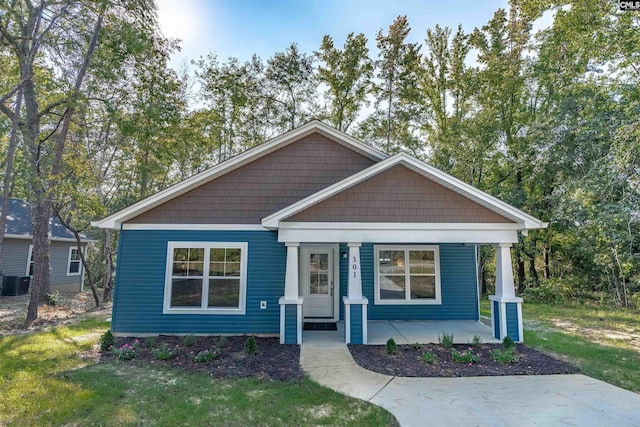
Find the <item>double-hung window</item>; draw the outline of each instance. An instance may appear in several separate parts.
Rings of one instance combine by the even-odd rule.
[[[390,246],[374,246],[375,262],[375,304],[441,304],[441,294],[439,256],[439,248],[435,246],[409,246],[394,245]]]
[[[207,242],[168,242],[164,311],[169,314],[174,313],[245,314],[247,255],[247,243]]]
[[[76,246],[69,247],[68,261],[67,272],[67,276],[80,275],[81,273],[81,260],[79,250]]]

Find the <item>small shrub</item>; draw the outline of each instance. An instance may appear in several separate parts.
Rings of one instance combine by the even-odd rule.
[[[246,339],[244,346],[244,352],[248,355],[254,355],[258,353],[258,347],[255,338],[256,337],[250,336]]]
[[[503,339],[502,344],[505,350],[512,350],[515,348],[515,344],[513,340],[510,336],[507,336]]]
[[[474,353],[474,351],[470,348],[466,350],[460,351],[456,351],[458,350],[452,348],[451,351],[452,358],[455,362],[460,363],[473,364],[478,362],[480,358],[478,353]]]
[[[424,351],[421,356],[421,360],[425,363],[429,364],[433,364],[435,361],[435,355],[430,351]]]
[[[439,334],[438,336],[438,340],[439,342],[444,348],[449,349],[453,347],[454,336],[451,334],[446,333],[446,331],[443,331],[443,333],[442,338]]]
[[[178,350],[179,346],[180,345],[176,345],[172,350],[165,342],[162,342],[158,348],[151,350],[152,355],[158,360],[168,360],[174,358]]]
[[[100,343],[100,347],[102,351],[107,351],[112,348],[115,342],[115,338],[110,330],[108,330],[101,336]]]
[[[196,342],[196,337],[192,335],[185,335],[187,336],[183,336],[181,340],[182,345],[186,347],[192,347]]]
[[[483,342],[481,338],[477,335],[474,335],[473,339],[470,343],[471,346],[475,348],[479,347]]]
[[[119,348],[115,348],[111,351],[117,359],[124,360],[132,360],[138,355],[139,351],[139,341],[140,340],[136,339],[133,344],[125,343]]]
[[[390,338],[386,343],[386,353],[389,355],[395,355],[397,352],[397,345],[394,339],[392,338]]]
[[[516,362],[517,358],[514,353],[514,348],[509,349],[503,349],[505,350],[498,349],[494,349],[491,353],[492,358],[497,362],[503,364],[511,364]]]
[[[46,293],[47,304],[51,306],[58,306],[61,299],[61,295],[59,291],[57,291],[47,294]]]
[[[190,355],[193,361],[199,363],[207,362],[213,360],[218,357],[219,352],[220,351],[216,349],[210,350],[206,349],[201,351],[196,354],[193,353],[195,352],[191,352]]]
[[[228,338],[225,336],[220,336],[218,339],[218,340],[217,344],[219,348],[223,348],[227,346],[228,346],[229,342]]]
[[[150,348],[154,348],[156,345],[157,341],[157,337],[155,336],[146,336],[144,342],[145,347]]]
[[[421,350],[422,347],[421,344],[420,344],[416,342],[417,343],[413,343],[411,346],[413,350]]]

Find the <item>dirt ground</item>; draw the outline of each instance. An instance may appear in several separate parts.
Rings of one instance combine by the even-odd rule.
[[[38,310],[38,319],[28,328],[24,328],[24,322],[26,318],[26,312],[29,301],[30,295],[10,296],[0,296],[0,335],[16,334],[25,333],[41,330],[48,327],[75,323],[83,319],[87,316],[95,316],[105,319],[111,317],[111,302],[102,308],[96,308],[94,298],[89,290],[77,293],[69,294],[61,294],[56,306],[46,305],[41,305]]]

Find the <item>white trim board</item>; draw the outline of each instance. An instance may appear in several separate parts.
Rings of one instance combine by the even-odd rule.
[[[292,143],[312,133],[317,132],[342,145],[375,160],[382,160],[388,158],[386,154],[332,127],[317,120],[314,120],[233,157],[219,164],[140,201],[101,220],[92,222],[93,227],[117,229],[119,225],[163,203],[230,172],[276,150]]]
[[[122,230],[182,230],[205,231],[271,231],[259,224],[147,224],[127,223],[122,225]]]
[[[5,234],[5,239],[16,239],[29,240],[33,240],[33,235],[17,234]],[[63,238],[53,237],[49,234],[48,241],[65,242],[71,242],[75,243],[77,242],[75,238]],[[97,241],[93,239],[80,239],[81,243],[93,243]]]
[[[278,228],[282,221],[308,208],[364,181],[396,165],[402,165],[416,172],[505,217],[515,222],[520,230],[546,228],[547,224],[504,202],[492,196],[405,153],[401,152],[348,177],[343,180],[315,193],[272,214],[262,219],[262,224],[266,227],[272,229]]]
[[[375,243],[405,243],[409,242],[416,243],[420,242],[429,243],[460,243],[475,244],[518,243],[517,229],[493,230],[489,229],[481,230],[458,229],[451,230],[429,229],[420,230],[404,229],[377,229],[373,228],[367,229],[334,229],[328,228],[298,228],[294,229],[281,227],[278,231],[278,242],[302,242],[329,243],[351,241]]]

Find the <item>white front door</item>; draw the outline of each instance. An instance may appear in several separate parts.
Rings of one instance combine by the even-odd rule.
[[[302,265],[301,272],[302,278],[301,283],[303,294],[303,317],[308,318],[321,318],[334,319],[334,292],[337,292],[334,281],[334,247],[302,247]]]

